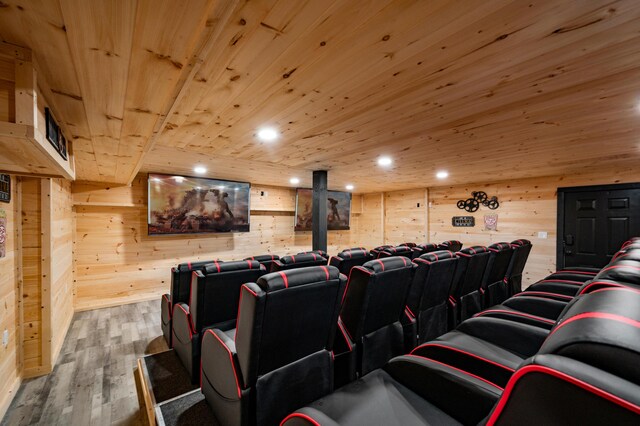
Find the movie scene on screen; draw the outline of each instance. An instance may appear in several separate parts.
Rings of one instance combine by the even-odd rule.
[[[249,220],[250,183],[203,178],[157,174],[149,174],[148,183],[148,235],[171,234],[184,234],[230,232],[248,232],[250,227]]]
[[[327,230],[350,230],[351,193],[336,191],[327,191]],[[297,189],[295,231],[312,231],[312,189]]]

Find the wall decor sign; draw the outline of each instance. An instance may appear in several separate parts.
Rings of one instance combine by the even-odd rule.
[[[484,222],[485,230],[492,231],[497,231],[498,215],[496,214],[489,214],[484,216]]]
[[[9,203],[11,200],[11,180],[10,175],[6,174],[0,174],[0,201],[2,202]]]
[[[185,234],[231,232],[248,232],[250,228],[250,183],[206,178],[157,174],[150,173],[148,177],[148,235],[169,234]]]
[[[4,210],[0,209],[0,258],[4,258],[6,255],[6,242],[7,234],[6,213]]]
[[[452,226],[457,227],[474,227],[475,225],[475,218],[472,216],[456,216],[452,217]]]

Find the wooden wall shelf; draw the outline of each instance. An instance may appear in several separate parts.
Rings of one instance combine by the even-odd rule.
[[[71,180],[75,179],[74,157],[69,145],[67,160],[63,159],[46,138],[46,129],[45,108],[49,107],[45,94],[49,92],[46,82],[39,79],[29,50],[6,44],[0,42],[0,172],[39,177],[60,177]]]

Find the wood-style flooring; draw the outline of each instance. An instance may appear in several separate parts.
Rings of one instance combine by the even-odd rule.
[[[160,302],[153,301],[76,313],[67,335],[56,365],[51,375],[25,380],[1,423],[2,426],[33,425],[146,425],[144,410],[140,410],[134,373],[137,358],[150,353],[155,353],[167,349],[160,327]]]

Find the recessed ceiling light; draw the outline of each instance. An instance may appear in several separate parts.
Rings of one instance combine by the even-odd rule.
[[[386,157],[380,157],[378,160],[378,164],[381,166],[389,166],[392,164],[392,160],[390,157]]]
[[[194,168],[194,172],[198,174],[203,174],[207,172],[207,169],[205,167],[201,166],[197,166]]]
[[[436,177],[439,179],[444,179],[448,177],[449,175],[450,174],[446,171],[439,171],[436,173]]]
[[[354,189],[354,185],[348,184],[345,188],[350,191]]]
[[[290,183],[293,184],[298,184],[300,183],[300,179],[295,177],[294,177],[290,179]]]
[[[278,133],[276,129],[269,127],[265,127],[267,128],[262,128],[257,131],[257,136],[260,140],[264,141],[269,142],[276,140],[278,137]]]

